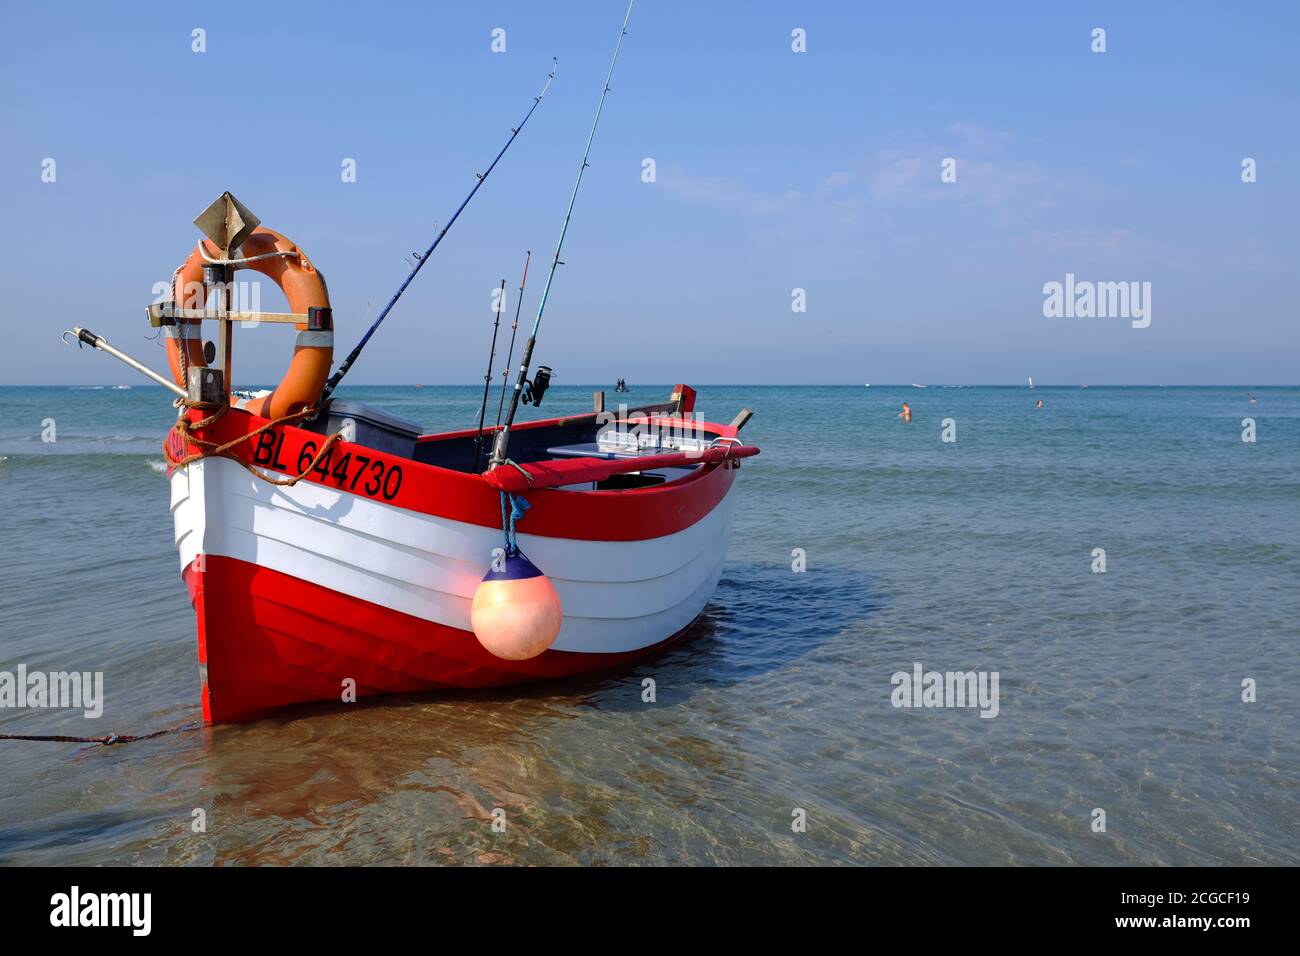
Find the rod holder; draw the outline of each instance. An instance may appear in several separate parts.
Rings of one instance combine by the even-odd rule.
[[[232,281],[233,277],[233,268],[224,264],[206,263],[202,266],[205,284],[211,286],[222,284]]]
[[[188,399],[193,402],[216,405],[221,405],[227,403],[227,394],[224,381],[224,374],[221,369],[208,367],[190,367],[188,371]]]

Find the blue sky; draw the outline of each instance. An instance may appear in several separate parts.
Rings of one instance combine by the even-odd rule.
[[[1297,13],[1296,4],[1037,4],[693,3],[641,0],[636,6],[536,352],[567,383],[639,382],[974,383],[1295,383],[1300,347],[1296,303]],[[530,321],[620,21],[623,0],[575,3],[377,4],[283,5],[164,3],[41,5],[4,2],[0,30],[1,155],[1,385],[129,381],[111,359],[64,350],[57,332],[81,323],[161,368],[164,356],[148,338],[142,309],[198,239],[190,220],[227,187],[271,226],[299,242],[328,276],[344,352],[405,274],[404,254],[424,247],[526,110],[555,55],[560,71],[546,101],[351,373],[357,383],[469,383],[480,377],[491,327],[490,294],[503,276],[515,288],[526,248],[535,252],[523,314]],[[1151,327],[1136,330],[1124,319],[1045,319],[1042,286],[1069,273],[1086,280],[1151,282]],[[238,333],[235,378],[243,384],[278,380],[291,346],[286,328]],[[957,159],[957,182],[939,181],[943,158]],[[1256,159],[1258,182],[1241,182],[1242,158]],[[1106,29],[1106,53],[1090,51],[1092,28]],[[806,29],[807,53],[791,52],[792,29]],[[206,29],[207,53],[191,52],[193,28]],[[792,289],[806,289],[807,312],[791,312]],[[344,157],[357,160],[357,182],[340,180]],[[657,182],[641,182],[643,158],[657,161]],[[43,159],[56,160],[56,182],[41,182]],[[506,30],[506,53],[489,48],[496,27]],[[282,305],[268,287],[263,308]]]

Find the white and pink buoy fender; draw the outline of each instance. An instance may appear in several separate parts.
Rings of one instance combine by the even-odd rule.
[[[471,608],[471,620],[474,633],[482,646],[496,657],[508,660],[526,660],[540,655],[556,640],[563,621],[563,612],[559,596],[550,580],[521,552],[516,551],[495,562],[476,589]]]

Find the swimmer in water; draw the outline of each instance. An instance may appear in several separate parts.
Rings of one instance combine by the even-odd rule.
[[[912,411],[908,403],[905,400],[902,404],[902,410],[899,414],[898,417],[902,418],[905,423],[910,423],[912,419]]]
[[[1036,400],[1036,408],[1040,410],[1044,407],[1044,403],[1041,398]]]
[[[1250,404],[1258,404],[1257,398],[1252,394],[1248,392],[1248,399]]]

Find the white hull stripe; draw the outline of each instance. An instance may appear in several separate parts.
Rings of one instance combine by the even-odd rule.
[[[419,513],[305,482],[288,489],[255,480],[243,467],[223,459],[207,459],[172,474],[172,506],[182,567],[200,553],[234,558],[297,577],[365,601],[462,630],[470,630],[469,609],[474,591],[503,540],[499,530]],[[690,623],[708,602],[724,563],[732,511],[730,495],[691,528],[659,538],[628,542],[586,541],[519,534],[520,548],[554,581],[565,612],[565,622],[554,648],[565,651],[608,653],[639,649],[662,641]]]

